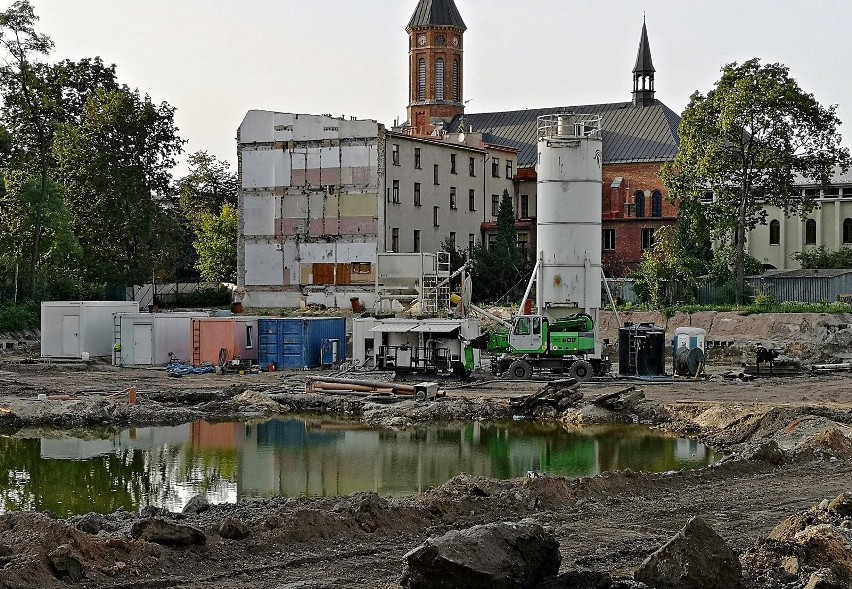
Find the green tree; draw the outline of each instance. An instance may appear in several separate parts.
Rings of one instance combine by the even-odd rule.
[[[230,173],[230,167],[227,161],[220,160],[204,151],[198,151],[188,156],[187,161],[189,170],[187,175],[178,182],[178,190],[181,209],[186,217],[191,220],[197,220],[202,213],[208,213],[219,214],[225,204],[236,207],[239,192],[236,175]]]
[[[174,109],[166,103],[154,104],[148,96],[142,97],[138,91],[124,87],[116,91],[99,89],[87,98],[79,124],[64,123],[57,128],[53,151],[58,165],[58,178],[66,188],[66,198],[72,215],[74,231],[83,249],[83,271],[88,280],[121,284],[143,284],[153,273],[170,272],[179,253],[181,234],[177,215],[160,204],[170,191],[171,171],[182,145],[174,123]]]
[[[837,250],[830,250],[824,246],[819,247],[811,250],[796,253],[793,257],[806,269],[841,269],[852,268],[852,248],[847,247],[843,247]]]
[[[50,38],[37,32],[35,28],[37,19],[29,0],[17,0],[6,11],[0,12],[0,49],[5,55],[5,65],[0,68],[0,87],[6,89],[13,88],[21,103],[23,119],[35,138],[35,145],[31,145],[39,181],[32,216],[32,238],[29,255],[29,273],[31,281],[31,290],[35,291],[37,268],[41,252],[41,245],[43,217],[51,189],[49,185],[50,125],[44,82],[36,73],[33,66],[35,58],[40,55],[48,55],[54,45]]]
[[[236,282],[238,216],[235,208],[229,204],[224,204],[219,214],[204,212],[200,214],[199,221],[195,231],[196,238],[193,244],[199,256],[196,266],[204,280],[216,282]]]
[[[759,59],[752,59],[741,64],[733,63],[723,67],[721,78],[706,96],[696,91],[683,114],[679,128],[680,146],[677,158],[662,167],[661,175],[673,199],[681,203],[697,204],[709,190],[713,193],[713,202],[707,206],[707,217],[715,238],[734,245],[734,272],[736,280],[736,301],[741,302],[744,287],[746,233],[766,220],[765,206],[778,206],[788,214],[804,214],[815,206],[814,200],[791,197],[795,177],[799,176],[826,184],[837,166],[844,171],[849,167],[849,151],[841,147],[835,106],[824,107],[810,94],[801,89],[782,64],[761,64]]]
[[[697,282],[686,261],[686,257],[678,242],[678,231],[673,225],[656,230],[654,244],[651,250],[645,252],[639,265],[633,275],[636,290],[641,299],[658,309],[665,305],[670,306],[677,302],[694,300]]]

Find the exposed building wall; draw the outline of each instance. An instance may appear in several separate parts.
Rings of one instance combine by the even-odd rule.
[[[239,202],[238,283],[245,290],[244,303],[256,307],[276,306],[293,307],[304,301],[337,304],[353,295],[369,297],[365,287],[372,284],[378,245],[382,240],[383,200],[378,197],[384,192],[384,128],[374,121],[348,120],[326,116],[249,111],[238,131],[238,153],[241,188]]]

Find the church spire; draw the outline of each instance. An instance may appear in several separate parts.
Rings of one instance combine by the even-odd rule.
[[[633,103],[634,107],[643,107],[652,105],[655,101],[654,79],[655,73],[655,69],[653,65],[645,20],[643,16],[643,23],[636,63],[633,70]]]

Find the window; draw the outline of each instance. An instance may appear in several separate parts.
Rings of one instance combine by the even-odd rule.
[[[449,235],[449,242],[452,249],[455,250],[456,244],[456,232],[450,232]]]
[[[458,59],[453,61],[452,84],[452,99],[456,102],[460,102],[460,64]]]
[[[421,169],[421,149],[419,148],[415,148],[414,151],[414,167],[417,169]]]
[[[520,195],[520,218],[529,218],[529,195]]]
[[[512,179],[513,177],[513,161],[507,158],[506,163],[506,179]]]
[[[399,144],[392,144],[392,165],[400,165],[400,158],[399,160],[400,153],[399,148]]]
[[[434,205],[433,210],[433,224],[435,227],[439,226],[439,207]]]
[[[648,251],[652,249],[654,244],[654,228],[643,228],[641,231],[642,250]]]
[[[602,236],[603,234],[602,246],[603,250],[611,251],[616,249],[616,229],[603,229]]]
[[[474,211],[476,210],[475,205],[475,190],[470,188],[469,193],[469,211]]]
[[[414,183],[414,203],[413,201],[414,206],[421,206],[421,183]]]
[[[845,218],[843,224],[843,244],[852,244],[852,218]]]
[[[451,187],[450,190],[450,209],[454,209],[453,210],[457,209],[456,188],[457,187]]]
[[[499,162],[499,158],[492,158],[492,177],[496,177],[495,178],[499,177],[499,167],[500,169]]]
[[[468,248],[469,252],[472,252],[475,246],[475,235],[473,234],[469,234]]]
[[[807,198],[818,198],[820,195],[820,189],[818,188],[809,188],[804,190],[804,196]]]
[[[826,197],[836,197],[840,196],[840,186],[829,186],[823,190],[823,195]]]
[[[772,220],[769,225],[769,245],[780,245],[780,222],[777,220]]]
[[[808,219],[805,224],[805,244],[812,245],[816,244],[817,240],[817,230],[816,221],[813,219]]]
[[[246,332],[245,338],[245,345],[247,349],[253,348],[253,339],[254,339],[253,335],[254,326],[246,324],[245,328]]]
[[[392,228],[391,251],[394,252],[399,252],[399,228]]]
[[[450,155],[451,174],[457,174],[456,165],[456,154],[450,154]]]
[[[421,245],[421,230],[413,230],[413,251],[419,254]]]
[[[530,335],[531,328],[530,327],[530,319],[525,317],[519,317],[516,321],[514,329],[514,335]]]
[[[356,274],[371,274],[372,271],[371,262],[353,262],[351,265],[351,273]]]
[[[492,250],[496,245],[497,241],[497,235],[495,234],[488,234],[488,250]]]
[[[529,233],[518,233],[517,238],[518,253],[524,258],[528,258],[529,240]]]
[[[435,100],[444,100],[444,61],[442,58],[438,58],[436,62],[435,75]]]
[[[470,157],[469,160],[469,174],[472,178],[476,176],[475,169],[476,171],[475,161],[476,161],[474,157]]]
[[[637,191],[635,194],[635,203],[636,217],[640,218],[645,217],[645,195],[643,191]]]
[[[662,217],[662,194],[658,191],[654,191],[652,194],[651,212],[651,216],[657,218]]]
[[[434,164],[433,168],[434,184],[435,185],[439,185],[439,166],[438,164]]]
[[[499,195],[492,194],[492,216],[497,217],[499,213],[500,203],[500,199]]]
[[[393,180],[392,185],[392,203],[398,204],[400,203],[399,180]]]
[[[849,198],[852,197],[852,187],[844,187],[843,190],[843,197]]]
[[[424,58],[420,58],[418,62],[418,86],[417,101],[424,101],[426,98],[426,62]]]

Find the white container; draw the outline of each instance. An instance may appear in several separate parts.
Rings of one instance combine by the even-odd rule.
[[[117,366],[148,366],[166,365],[173,357],[185,363],[191,363],[192,346],[191,319],[199,317],[206,317],[207,313],[197,312],[183,312],[173,313],[120,313],[115,315],[114,344],[113,364]]]
[[[84,351],[91,357],[108,356],[112,354],[114,341],[113,322],[113,314],[124,312],[138,312],[138,302],[92,301],[73,301],[71,302],[43,302],[41,308],[41,356],[49,358],[81,358]]]

